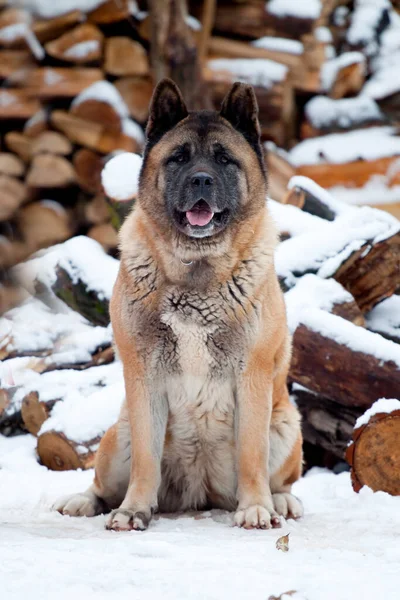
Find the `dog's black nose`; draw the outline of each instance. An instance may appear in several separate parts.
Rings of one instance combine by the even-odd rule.
[[[206,189],[213,185],[213,177],[207,173],[205,172],[200,172],[202,171],[195,173],[192,177],[191,182],[192,186],[200,188],[201,190]]]

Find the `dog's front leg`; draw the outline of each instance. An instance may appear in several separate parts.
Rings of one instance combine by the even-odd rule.
[[[145,530],[148,526],[153,513],[157,506],[157,495],[161,480],[161,463],[168,413],[168,406],[166,396],[157,390],[157,386],[154,380],[150,382],[144,375],[144,368],[130,357],[124,363],[124,373],[126,392],[126,399],[129,418],[131,445],[131,462],[129,486],[125,497],[120,507],[112,512],[107,521],[106,528],[116,530]]]
[[[260,528],[264,529],[280,525],[279,518],[274,509],[270,487],[268,468],[269,456],[269,435],[272,407],[272,369],[267,368],[260,359],[255,358],[248,364],[243,373],[239,376],[237,384],[236,423],[237,451],[237,465],[238,487],[237,491],[238,507],[234,517],[235,525],[246,528]]]

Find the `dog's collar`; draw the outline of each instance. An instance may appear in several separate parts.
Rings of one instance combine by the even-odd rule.
[[[186,266],[188,266],[192,265],[194,261],[185,262],[183,259],[180,259],[182,264]]]

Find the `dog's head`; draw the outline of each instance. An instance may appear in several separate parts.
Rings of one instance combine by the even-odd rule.
[[[162,80],[154,91],[146,133],[147,139],[139,190],[139,202],[157,229],[173,235],[186,246],[190,243],[197,245],[215,243],[222,239],[234,223],[239,223],[256,212],[265,201],[266,191],[266,177],[262,154],[257,103],[252,86],[235,83],[223,102],[219,113],[211,111],[188,112],[180,92],[171,80]]]

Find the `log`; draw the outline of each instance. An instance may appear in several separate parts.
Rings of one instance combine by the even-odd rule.
[[[42,464],[51,470],[58,471],[82,469],[84,470],[94,467],[95,453],[100,442],[101,438],[97,437],[83,444],[82,442],[78,443],[68,439],[63,433],[55,431],[50,431],[39,435],[37,445],[37,453]]]
[[[89,238],[96,240],[103,247],[106,252],[116,251],[119,242],[118,235],[116,230],[111,223],[102,223],[94,226],[90,228],[87,234]]]
[[[94,25],[90,23],[84,23],[67,32],[60,37],[46,44],[45,47],[47,53],[54,58],[75,64],[82,64],[94,61],[99,61],[102,57],[102,50],[104,37],[100,30]]]
[[[129,0],[118,0],[118,4],[113,0],[108,0],[92,11],[87,14],[87,19],[91,22],[101,25],[107,25],[119,22],[119,21],[128,20],[131,18],[131,6]]]
[[[25,184],[14,177],[7,175],[0,175],[0,221],[6,220],[12,217],[17,210],[28,198],[27,190]]]
[[[397,343],[400,344],[400,297],[397,290],[397,294],[390,297],[377,304],[371,311],[366,314],[366,325],[369,330],[380,334],[384,337]]]
[[[94,325],[106,326],[110,323],[109,310],[109,298],[101,297],[93,291],[88,288],[86,283],[78,277],[72,278],[70,274],[62,267],[58,266],[56,272],[56,281],[51,287],[56,296],[67,304],[71,308],[83,316]]]
[[[72,104],[69,113],[83,120],[86,120],[97,123],[111,130],[117,134],[121,133],[122,127],[121,117],[113,105],[108,102],[92,98]]]
[[[34,33],[39,41],[43,43],[56,38],[75,25],[82,22],[85,18],[83,13],[79,10],[74,10],[60,16],[49,19],[43,19],[35,20],[32,27]]]
[[[321,79],[322,89],[328,93],[329,97],[334,99],[338,99],[353,95],[357,95],[361,90],[364,84],[366,72],[364,56],[357,52],[352,53],[345,53],[325,63],[321,69]]]
[[[2,315],[11,309],[17,306],[22,302],[24,298],[24,294],[22,290],[18,287],[11,284],[6,285],[0,284],[0,315]],[[0,357],[2,352],[0,347]]]
[[[376,399],[382,397],[392,397],[398,392],[400,381],[400,349],[396,344],[339,317],[319,310],[310,310],[301,313],[293,338],[293,353],[289,379],[321,395],[329,394],[330,398],[345,406],[369,408]]]
[[[275,145],[271,143],[266,144],[266,154],[265,152],[268,177],[268,192],[270,197],[280,202],[284,202],[284,200],[287,196],[287,186],[292,177],[295,175],[295,170],[285,157],[283,152],[279,152]]]
[[[26,79],[25,88],[27,93],[32,96],[40,99],[63,98],[73,98],[94,83],[103,79],[103,74],[100,69],[88,68],[63,68],[39,67],[30,71]]]
[[[25,166],[23,161],[19,157],[12,153],[2,152],[0,155],[0,172],[2,175],[6,175],[14,177],[22,177],[25,172]]]
[[[0,79],[7,79],[8,84],[12,84],[15,78],[19,79],[28,70],[35,66],[35,63],[30,52],[26,50],[6,50],[2,49],[0,53]]]
[[[56,110],[51,113],[51,121],[54,127],[63,132],[72,142],[77,143],[85,147],[96,151],[102,154],[108,154],[116,150],[124,150],[128,152],[137,152],[140,150],[139,145],[132,137],[122,133],[117,133],[99,123],[89,122],[65,111]]]
[[[85,148],[76,152],[73,159],[73,165],[75,170],[78,183],[82,189],[92,194],[97,194],[102,192],[101,173],[104,165],[103,156]]]
[[[63,157],[51,154],[39,154],[34,157],[26,178],[27,185],[33,188],[59,188],[66,187],[73,184],[76,180],[75,172],[73,167],[69,161]]]
[[[69,217],[62,205],[54,201],[40,201],[25,206],[18,211],[16,218],[17,227],[21,233],[26,251],[26,256],[40,249],[62,242],[71,237],[73,230],[69,221]]]
[[[29,162],[31,158],[33,141],[28,135],[13,131],[11,131],[4,136],[6,145],[8,149],[16,154],[25,162]]]
[[[71,142],[63,135],[58,132],[50,131],[44,131],[35,138],[32,144],[32,156],[45,153],[63,156],[67,156],[71,154],[73,149]]]
[[[29,96],[25,90],[8,88],[0,90],[0,119],[18,119],[25,120],[31,117],[40,110],[40,104],[38,100]]]
[[[21,411],[15,400],[15,397],[18,390],[18,386],[11,386],[4,388],[0,388],[0,432],[4,435],[8,436],[20,431],[23,423],[22,418]]]
[[[36,391],[32,391],[24,397],[22,402],[21,413],[24,426],[29,433],[36,436],[38,433],[42,425],[49,416],[51,409],[56,402],[57,401],[40,402],[38,393]]]
[[[303,211],[328,221],[334,221],[336,217],[340,216],[349,210],[345,203],[338,201],[327,191],[313,181],[305,177],[299,176],[295,176],[288,182],[288,191],[296,191],[304,195],[304,200],[301,207]]]
[[[118,79],[114,84],[128,107],[130,114],[134,120],[140,123],[144,123],[147,119],[150,102],[153,90],[153,84],[150,78],[136,77],[125,77],[127,78]]]
[[[376,402],[357,422],[354,430],[352,442],[347,449],[346,456],[351,468],[351,477],[353,488],[357,493],[365,485],[375,491],[382,491],[395,496],[400,496],[400,479],[398,475],[400,471],[400,451],[398,442],[400,433],[400,400],[389,400],[385,398]]]
[[[107,39],[105,46],[105,55],[104,70],[110,75],[119,77],[130,76],[145,76],[149,75],[150,69],[147,54],[142,45],[135,41],[127,37],[112,37]]]
[[[29,14],[27,11],[17,8],[6,8],[0,12],[0,45],[6,47],[15,47],[19,45],[24,45],[29,21]]]
[[[323,448],[338,458],[344,460],[347,447],[351,439],[354,425],[358,417],[362,414],[362,410],[358,408],[344,406],[330,399],[312,392],[294,383],[291,392],[291,397],[295,402],[302,416],[302,431],[304,440],[313,445]]]
[[[83,211],[85,223],[92,225],[98,225],[109,221],[110,217],[110,213],[109,206],[104,195],[98,194],[91,200],[89,202],[85,203]]]
[[[33,115],[24,125],[23,131],[24,135],[30,138],[35,138],[48,129],[48,111],[43,108]]]

